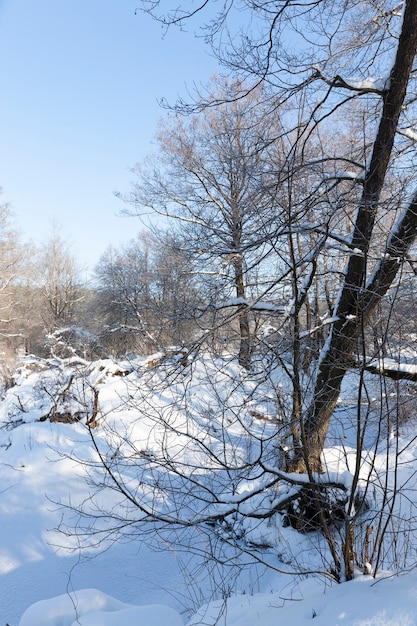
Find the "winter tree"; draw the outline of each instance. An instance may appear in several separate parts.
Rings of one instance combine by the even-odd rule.
[[[253,343],[247,299],[254,297],[257,290],[254,275],[269,263],[271,251],[270,238],[280,227],[281,216],[275,214],[275,194],[272,189],[272,168],[274,172],[274,186],[284,159],[276,147],[283,139],[279,115],[265,115],[265,108],[270,96],[265,88],[257,88],[243,101],[231,97],[243,88],[240,81],[235,84],[213,79],[211,85],[215,92],[215,99],[231,99],[219,106],[205,109],[200,115],[189,119],[174,114],[162,121],[157,136],[159,151],[151,168],[148,163],[136,165],[137,182],[129,199],[134,208],[129,213],[143,214],[151,211],[167,220],[193,262],[206,296],[215,308],[220,304],[220,300],[237,302],[238,310],[239,339],[238,358],[242,367],[249,368]]]
[[[169,28],[209,11],[203,32],[209,45],[228,70],[240,76],[232,92],[198,93],[194,102],[178,102],[177,113],[201,112],[206,120],[216,120],[216,132],[223,112],[250,110],[254,96],[268,86],[261,120],[242,127],[255,133],[248,180],[232,167],[235,152],[216,152],[217,145],[230,147],[240,134],[236,116],[228,131],[200,136],[199,121],[179,119],[161,130],[162,148],[168,158],[164,171],[154,170],[148,182],[142,179],[133,201],[187,224],[191,247],[208,255],[211,250],[222,251],[228,259],[237,250],[229,266],[234,281],[242,274],[241,267],[253,266],[264,249],[280,259],[274,285],[284,284],[280,340],[268,339],[273,359],[265,359],[246,378],[233,374],[228,363],[206,367],[211,396],[199,397],[189,370],[155,371],[140,383],[173,395],[170,413],[154,405],[145,391],[131,395],[141,416],[145,413],[152,424],[152,443],[132,441],[128,434],[109,433],[110,448],[100,450],[104,484],[118,490],[129,508],[129,524],[151,522],[158,531],[198,526],[222,563],[222,540],[256,559],[243,539],[257,519],[270,519],[282,511],[296,528],[320,527],[328,549],[327,573],[339,581],[353,576],[356,555],[362,550],[364,563],[371,552],[380,565],[384,535],[393,518],[392,502],[399,489],[388,492],[388,470],[381,474],[384,493],[381,507],[366,518],[378,527],[372,549],[367,529],[361,536],[361,550],[355,543],[355,522],[368,504],[359,487],[362,462],[370,473],[377,468],[361,458],[366,430],[374,410],[364,377],[366,369],[379,363],[385,343],[371,331],[370,324],[384,310],[383,333],[389,335],[398,303],[396,297],[405,267],[414,267],[413,249],[417,225],[417,197],[409,179],[414,167],[416,133],[415,86],[415,57],[417,46],[417,0],[408,0],[402,4],[387,2],[268,2],[204,2],[192,12],[181,2],[169,13],[157,0],[140,4]],[[344,477],[327,471],[321,460],[347,372],[358,370],[354,424],[356,436],[356,458]],[[390,436],[392,420],[398,425],[401,386],[396,387],[396,407],[390,404],[388,387],[382,382],[378,431]],[[302,370],[302,352],[304,339],[318,333],[323,337],[319,352]],[[231,181],[235,172],[249,202],[235,220]],[[276,115],[285,108],[285,163],[270,158],[280,146],[282,131],[276,132]],[[263,420],[258,406],[270,406],[273,397],[275,417]],[[274,128],[273,140],[262,150],[262,129]],[[284,357],[281,348],[287,322],[293,327]],[[316,302],[315,324],[305,323],[312,302]],[[127,518],[112,520],[123,535]],[[361,143],[348,131],[354,126],[361,129]],[[290,393],[281,385],[281,375],[293,385]],[[235,307],[241,317],[245,292]],[[273,378],[277,361],[281,365],[278,380]],[[237,165],[245,164],[244,153],[238,153]],[[292,402],[289,421],[281,419]],[[217,249],[205,246],[206,238],[215,242]],[[248,364],[244,345],[240,363]],[[347,422],[341,422],[340,446]],[[258,175],[268,169],[260,187]],[[242,224],[250,224],[249,231],[239,230]],[[177,441],[174,454],[168,444]],[[377,433],[375,450],[382,444]]]
[[[51,349],[58,349],[58,343],[66,353],[65,343],[69,347],[70,338],[67,331],[71,328],[76,329],[82,322],[81,316],[86,294],[86,282],[83,278],[81,270],[70,248],[69,243],[62,238],[55,224],[52,233],[48,240],[37,248],[33,248],[31,256],[19,281],[19,289],[21,293],[21,315],[23,320],[22,325],[24,335],[25,351],[43,356],[50,355]],[[68,335],[65,341],[62,335],[58,340],[53,335],[57,332],[64,331]]]
[[[55,227],[53,234],[40,251],[38,264],[39,270],[39,280],[45,304],[45,324],[50,331],[71,324],[74,320],[75,309],[82,299],[80,271],[75,258],[71,252],[68,245],[62,238]]]
[[[0,342],[2,354],[1,362],[3,372],[13,365],[17,353],[24,344],[24,314],[22,310],[22,305],[24,298],[22,291],[22,281],[31,246],[22,244],[19,233],[13,222],[13,216],[7,204],[2,204],[0,208]]]
[[[122,354],[133,352],[148,354],[164,349],[173,344],[178,344],[191,339],[192,316],[195,305],[195,295],[190,264],[186,256],[176,246],[172,236],[160,234],[159,240],[148,233],[144,232],[120,248],[109,248],[100,259],[95,269],[95,279],[99,316],[102,322],[101,338],[114,354]]]
[[[193,13],[181,5],[171,11],[162,12],[160,2],[142,3],[142,7],[168,26],[178,24],[213,5],[219,10],[215,18],[206,24],[206,37],[221,62],[227,67],[252,80],[255,85],[266,81],[276,89],[275,109],[277,101],[305,102],[303,119],[296,119],[300,129],[298,142],[307,145],[314,130],[341,110],[348,110],[357,99],[366,101],[368,113],[365,123],[374,131],[374,138],[367,148],[364,161],[347,172],[345,165],[353,161],[343,153],[334,155],[340,166],[340,179],[351,178],[362,189],[345,243],[347,263],[334,306],[333,321],[329,328],[329,336],[319,361],[312,400],[299,424],[301,445],[294,452],[291,469],[321,471],[320,459],[333,410],[336,404],[344,375],[350,369],[357,341],[376,307],[390,288],[415,239],[416,197],[413,193],[401,211],[386,187],[391,181],[389,174],[400,170],[414,154],[415,94],[414,64],[417,41],[417,2],[410,0],[401,4],[386,2],[377,6],[372,2],[329,3],[325,0],[312,3],[272,3],[268,1],[231,3],[226,8],[206,1]],[[385,242],[373,248],[381,209],[388,210],[383,195],[392,197],[391,211],[400,213],[386,236]],[[242,25],[236,34],[231,22],[237,10],[242,12],[238,24]]]

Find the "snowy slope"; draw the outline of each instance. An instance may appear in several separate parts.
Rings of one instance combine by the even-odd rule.
[[[140,623],[148,626],[214,624],[241,626],[271,626],[280,623],[306,624],[312,622],[324,625],[417,625],[417,578],[412,572],[393,578],[388,571],[380,573],[377,579],[359,573],[353,582],[337,585],[320,576],[302,578],[251,567],[238,579],[233,596],[222,599],[222,583],[194,569],[193,559],[176,551],[174,545],[162,545],[155,553],[140,539],[102,546],[77,547],[77,537],[64,535],[57,530],[63,518],[70,524],[71,512],[59,506],[59,502],[81,502],[90,494],[86,470],[74,461],[75,456],[86,459],[94,457],[84,417],[77,423],[50,422],[53,408],[56,415],[91,409],[93,399],[84,385],[78,399],[71,393],[56,406],[54,392],[82,368],[84,381],[87,371],[89,381],[100,387],[101,410],[116,421],[124,415],[127,381],[143,374],[140,364],[101,362],[94,364],[53,362],[33,363],[28,361],[16,376],[15,386],[8,390],[0,406],[0,464],[2,477],[0,504],[0,626],[71,626],[79,623],[85,626],[127,626]],[[323,568],[313,539],[289,529],[280,537],[279,558],[273,562],[296,571],[297,563]],[[399,471],[409,482],[408,499],[414,498],[417,451],[414,439],[407,433],[404,462]],[[417,556],[417,546],[410,535],[406,567],[411,571]],[[327,450],[328,461],[336,470],[340,462],[340,447]],[[201,376],[198,402],[207,393]],[[172,401],[167,395],[160,394],[154,402]],[[348,441],[344,448],[344,459],[351,449]],[[228,370],[229,381],[235,375],[232,368]],[[263,407],[266,416],[269,409],[267,402]],[[190,580],[190,572],[195,578],[193,585]]]

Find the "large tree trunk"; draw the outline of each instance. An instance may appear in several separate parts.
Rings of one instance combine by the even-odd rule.
[[[401,34],[399,38],[397,52],[388,87],[383,96],[383,109],[370,163],[365,176],[363,192],[357,211],[352,238],[352,251],[345,273],[345,277],[334,312],[335,321],[321,356],[315,387],[314,398],[302,425],[302,458],[296,458],[290,469],[302,472],[308,470],[317,472],[321,471],[320,459],[332,414],[338,399],[343,378],[346,372],[350,368],[356,343],[364,324],[368,322],[373,311],[390,286],[398,270],[401,259],[415,238],[417,193],[401,217],[387,245],[388,256],[383,258],[366,286],[367,258],[379,201],[392,151],[395,136],[416,52],[417,42],[417,0],[407,0]]]

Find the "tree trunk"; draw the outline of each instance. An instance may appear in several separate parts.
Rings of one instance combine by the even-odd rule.
[[[415,238],[417,193],[399,221],[387,244],[387,258],[383,257],[366,286],[367,258],[380,196],[384,183],[400,115],[403,105],[417,47],[417,0],[408,0],[405,7],[402,31],[399,38],[396,57],[387,89],[383,95],[383,109],[370,163],[366,173],[362,197],[358,208],[352,238],[352,252],[348,262],[344,280],[334,312],[335,321],[321,356],[314,392],[314,399],[306,414],[302,429],[303,449],[302,458],[295,458],[290,470],[303,472],[307,470],[321,472],[320,460],[333,411],[337,402],[345,373],[351,366],[355,345],[363,327],[369,320],[372,312],[393,281],[405,253]]]
[[[239,351],[238,360],[239,364],[247,370],[250,368],[251,354],[251,342],[249,316],[246,305],[240,312],[239,317],[239,331],[240,335],[239,342]],[[235,272],[235,282],[237,298],[245,299],[246,294],[243,276],[243,264],[240,254],[234,264]]]
[[[232,213],[233,217],[233,227],[232,248],[236,251],[233,256],[234,280],[237,299],[246,300],[246,292],[244,274],[244,257],[241,251],[242,229],[242,225],[241,216],[236,203],[234,200]],[[241,307],[239,315],[239,350],[238,363],[248,371],[250,367],[252,346],[251,345],[251,340],[249,316],[248,311],[246,306]]]

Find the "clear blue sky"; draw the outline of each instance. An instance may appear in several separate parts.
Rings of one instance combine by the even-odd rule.
[[[157,121],[164,113],[156,103],[162,96],[173,102],[178,95],[186,95],[186,85],[192,87],[193,82],[204,84],[217,69],[202,40],[173,29],[162,39],[162,27],[140,12],[135,15],[137,0],[0,0],[0,186],[4,189],[0,201],[9,202],[25,239],[31,238],[38,243],[47,240],[52,231],[51,222],[56,221],[64,238],[72,242],[74,252],[81,263],[91,268],[110,243],[117,245],[132,238],[141,227],[137,219],[118,217],[124,205],[112,195],[114,191],[128,192],[132,178],[128,168],[151,152]]]

